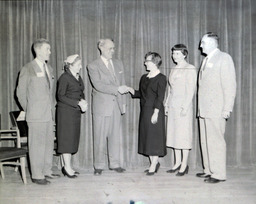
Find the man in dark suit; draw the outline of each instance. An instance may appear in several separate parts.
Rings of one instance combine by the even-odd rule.
[[[224,138],[226,121],[230,116],[233,109],[236,92],[236,79],[234,63],[230,55],[218,49],[218,37],[215,33],[209,32],[203,36],[200,46],[202,50],[207,56],[202,63],[199,74],[198,83],[199,84],[198,91],[198,112],[200,128],[200,139],[204,169],[204,173],[198,173],[196,176],[207,179],[203,180],[207,183],[218,183],[226,180],[226,143]]]
[[[53,74],[53,70],[50,65],[46,64],[49,59],[51,53],[49,41],[45,39],[38,39],[33,44],[33,48],[37,57],[33,61],[27,64],[21,69],[17,89],[17,97],[23,109],[26,113],[26,120],[28,124],[29,131],[28,140],[28,146],[32,177],[32,182],[38,184],[45,185],[51,183],[46,178],[53,179],[60,176],[51,172],[52,165],[54,141],[53,120],[54,112],[53,89],[54,78]]]
[[[127,87],[122,84],[125,84],[124,75],[124,71],[122,62],[112,58],[114,51],[114,42],[109,39],[101,39],[98,43],[98,48],[101,55],[99,58],[88,65],[88,69],[91,82],[93,88],[92,93],[92,107],[93,121],[94,143],[94,175],[101,175],[102,171],[106,168],[106,155],[108,155],[109,163],[109,168],[121,173],[125,171],[125,169],[121,168],[120,157],[121,152],[120,147],[120,138],[122,138],[121,119],[121,115],[125,113],[126,104],[124,96],[121,95],[127,92]]]

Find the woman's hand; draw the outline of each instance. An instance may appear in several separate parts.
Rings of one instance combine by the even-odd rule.
[[[151,120],[152,124],[156,124],[158,120],[158,117],[159,109],[154,109],[154,112],[151,118]]]
[[[87,111],[88,107],[88,104],[86,100],[82,99],[81,99],[78,104],[78,105],[81,109],[82,113],[83,112]]]
[[[135,94],[135,90],[133,88],[129,87],[128,88],[128,92],[130,92],[133,96]]]

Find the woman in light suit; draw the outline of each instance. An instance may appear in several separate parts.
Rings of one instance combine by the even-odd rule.
[[[192,147],[192,127],[193,105],[193,97],[195,92],[196,86],[197,73],[195,67],[187,62],[186,60],[188,53],[186,46],[182,44],[176,44],[172,49],[172,57],[176,65],[171,71],[169,76],[168,85],[167,98],[165,104],[165,110],[168,117],[167,124],[167,147],[171,147],[174,151],[175,163],[172,169],[168,170],[167,173],[175,173],[177,170],[178,172],[175,176],[182,176],[188,173],[189,168],[187,164],[188,159],[189,151]]]

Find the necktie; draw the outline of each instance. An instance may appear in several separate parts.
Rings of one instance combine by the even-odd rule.
[[[200,79],[202,79],[202,72],[205,70],[208,59],[208,57],[206,57],[202,67],[201,66],[200,75]]]
[[[115,72],[113,67],[109,59],[108,62],[108,68],[110,71],[114,79],[115,79]]]
[[[49,87],[50,89],[50,82],[49,77],[46,70],[46,64],[44,64],[43,67],[45,76]]]

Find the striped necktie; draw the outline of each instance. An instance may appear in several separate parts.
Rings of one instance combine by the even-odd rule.
[[[108,68],[112,75],[115,80],[115,72],[110,60],[108,60]]]

